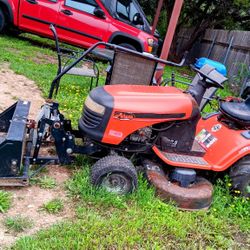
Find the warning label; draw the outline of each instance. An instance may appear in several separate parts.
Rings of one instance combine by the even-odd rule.
[[[206,130],[204,129],[202,129],[195,138],[196,140],[202,147],[207,148],[211,147],[217,140],[217,138],[215,137],[210,133]]]

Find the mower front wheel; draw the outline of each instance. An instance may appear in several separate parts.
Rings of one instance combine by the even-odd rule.
[[[230,171],[230,176],[232,184],[232,188],[236,193],[239,192],[239,194],[246,197],[250,197],[250,156],[246,156],[239,161],[233,166],[232,167]]]
[[[91,183],[95,186],[103,188],[109,192],[124,195],[133,192],[137,187],[138,183],[138,179],[136,170],[131,161],[124,157],[119,156],[115,155],[116,156],[107,156],[99,160],[95,163],[91,169]]]

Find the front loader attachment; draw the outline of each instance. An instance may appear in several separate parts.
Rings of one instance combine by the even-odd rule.
[[[27,185],[28,181],[28,174],[29,162],[26,161],[24,155],[26,154],[27,146],[26,148],[27,132],[27,122],[30,106],[30,102],[26,101],[19,101],[4,111],[0,115],[0,186],[23,186]]]

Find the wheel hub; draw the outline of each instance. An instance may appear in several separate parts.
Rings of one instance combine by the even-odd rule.
[[[112,173],[114,174],[110,174],[103,178],[101,186],[107,190],[109,192],[115,193],[118,194],[123,194],[127,193],[130,188],[130,183],[127,177],[121,174],[117,173]]]

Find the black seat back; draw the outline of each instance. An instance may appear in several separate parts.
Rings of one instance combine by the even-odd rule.
[[[109,80],[106,84],[114,85],[116,84],[139,85],[150,85],[152,84],[155,71],[157,63],[149,58],[139,56],[135,54],[130,53],[118,50],[115,51],[115,52],[111,70]]]

